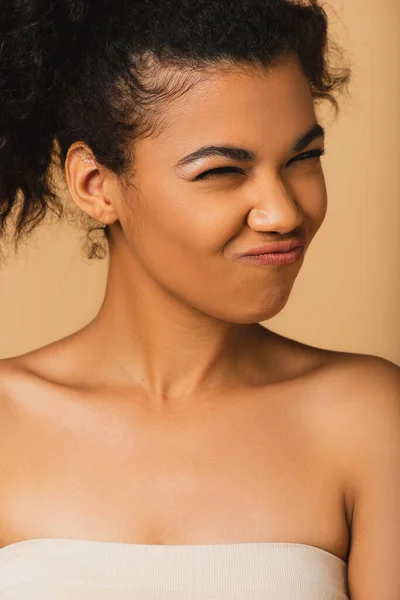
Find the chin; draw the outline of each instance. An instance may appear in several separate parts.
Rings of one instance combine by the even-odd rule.
[[[253,324],[268,320],[274,317],[283,310],[287,303],[288,297],[284,301],[268,303],[268,306],[254,307],[253,311],[249,305],[245,306],[237,306],[231,311],[226,311],[215,316],[221,320],[232,323],[241,324]]]

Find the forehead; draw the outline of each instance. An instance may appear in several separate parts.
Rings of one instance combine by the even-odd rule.
[[[234,141],[236,143],[241,139],[253,135],[276,143],[280,138],[285,145],[285,132],[291,141],[314,122],[315,117],[313,100],[308,82],[296,57],[291,57],[270,68],[247,66],[238,68],[230,67],[214,71],[200,78],[188,91],[164,105],[162,112],[162,126],[156,136],[157,144],[172,149],[178,147],[184,152],[193,141],[200,146],[202,142]]]

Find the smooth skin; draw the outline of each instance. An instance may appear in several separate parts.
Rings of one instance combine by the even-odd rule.
[[[321,159],[305,154],[324,147],[324,137],[314,138],[302,152],[292,153],[292,146],[317,122],[309,86],[294,56],[269,69],[222,67],[202,76],[187,92],[163,105],[163,124],[156,133],[135,143],[136,166],[127,186],[89,156],[83,142],[74,143],[67,154],[66,175],[72,198],[83,211],[111,227],[110,261],[105,298],[97,316],[84,328],[41,349],[0,361],[2,388],[2,451],[1,546],[34,538],[59,537],[139,544],[196,544],[249,542],[294,542],[319,547],[347,561],[350,600],[400,600],[400,369],[384,358],[319,349],[279,335],[258,324],[283,310],[305,257],[293,265],[257,266],[238,261],[239,253],[264,243],[305,235],[307,250],[326,217],[327,197]],[[251,162],[213,156],[181,167],[177,163],[203,145],[238,146],[254,153]],[[211,168],[223,171],[203,177]]]

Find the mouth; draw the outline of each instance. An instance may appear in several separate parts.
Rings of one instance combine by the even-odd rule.
[[[302,237],[298,237],[287,241],[283,241],[266,244],[255,248],[252,248],[240,255],[241,257],[252,256],[256,256],[268,254],[281,253],[286,253],[299,248],[305,246],[305,239]]]
[[[296,263],[304,256],[304,244],[287,251],[271,252],[259,254],[242,255],[237,259],[243,262],[259,265],[288,265]]]

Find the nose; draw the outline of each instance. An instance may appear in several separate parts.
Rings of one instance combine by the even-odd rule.
[[[277,232],[284,234],[292,231],[300,227],[303,221],[304,216],[299,206],[296,202],[291,192],[285,185],[281,178],[276,177],[273,181],[269,180],[267,189],[263,188],[260,194],[259,200],[255,203],[248,216],[248,225],[253,229],[259,231]]]

